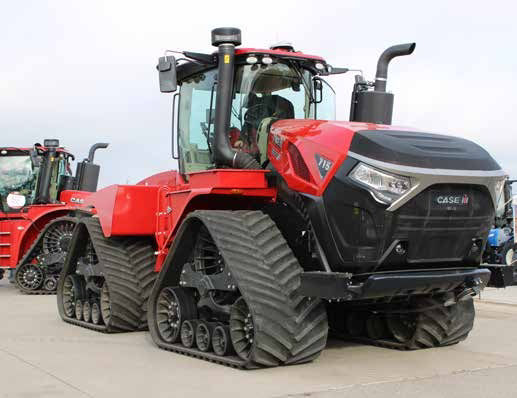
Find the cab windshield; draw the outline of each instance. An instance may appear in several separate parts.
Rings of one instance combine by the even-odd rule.
[[[7,203],[7,198],[9,194],[19,195],[25,197],[25,205],[31,204],[33,200],[36,183],[36,174],[33,169],[31,160],[29,155],[18,155],[14,156],[0,156],[0,192],[1,206],[3,211],[8,211],[12,210]]]
[[[267,65],[259,64],[237,66],[235,72],[234,91],[228,137],[233,148],[250,153],[262,164],[267,160],[267,138],[271,125],[276,121],[283,119],[306,119],[335,120],[335,94],[331,87],[321,79],[315,78],[312,72],[302,67],[296,61],[284,60]],[[201,171],[214,167],[211,145],[213,141],[216,97],[216,82],[217,70],[213,69],[192,77],[182,83],[180,92],[179,115],[179,140],[181,169],[185,172]]]

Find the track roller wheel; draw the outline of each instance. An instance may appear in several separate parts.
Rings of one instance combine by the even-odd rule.
[[[212,336],[214,328],[213,324],[204,321],[200,321],[197,325],[196,330],[196,344],[198,349],[203,352],[207,352],[211,350],[212,346]]]
[[[183,322],[181,329],[181,342],[184,346],[188,348],[192,348],[194,346],[195,342],[196,329],[197,327],[198,321],[194,320],[187,320]]]
[[[385,338],[389,336],[389,333],[386,324],[385,319],[378,314],[371,314],[366,320],[366,330],[368,337],[374,340],[377,340]]]
[[[97,325],[102,324],[102,316],[100,307],[99,303],[96,301],[92,303],[91,308],[91,320],[93,324]]]
[[[233,348],[230,335],[230,330],[228,326],[219,324],[221,325],[216,326],[212,334],[212,346],[215,353],[220,356],[225,356],[229,355],[233,352]]]
[[[86,322],[90,322],[91,320],[91,304],[87,299],[83,304],[83,320]]]
[[[248,360],[251,354],[253,348],[254,334],[254,325],[252,316],[246,301],[241,297],[232,306],[230,314],[230,334],[232,343],[235,350],[239,357],[245,360]]]
[[[358,337],[364,335],[366,326],[365,321],[365,317],[363,313],[357,312],[351,312],[346,315],[345,323],[347,332],[350,336],[354,337]]]
[[[16,272],[16,282],[23,290],[32,291],[38,290],[42,285],[45,278],[44,273],[41,267],[36,264],[27,263],[20,266],[20,267]]]
[[[69,317],[75,317],[75,311],[76,301],[84,298],[85,294],[85,288],[83,279],[77,275],[68,275],[65,279],[63,289],[63,305],[65,314]]]
[[[183,321],[197,318],[197,309],[195,301],[191,291],[180,287],[166,287],[159,294],[156,307],[156,319],[160,336],[166,343],[175,343],[179,341],[181,328]]]
[[[55,276],[50,276],[46,278],[43,284],[43,288],[47,291],[49,291],[51,292],[56,290],[57,288],[58,282]]]
[[[75,315],[76,319],[81,320],[83,319],[83,303],[81,300],[77,300],[75,306]]]

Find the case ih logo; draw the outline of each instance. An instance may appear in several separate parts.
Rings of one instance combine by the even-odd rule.
[[[465,195],[454,195],[449,196],[441,195],[436,197],[436,202],[441,205],[468,205],[469,201],[469,198],[467,194],[463,194]]]

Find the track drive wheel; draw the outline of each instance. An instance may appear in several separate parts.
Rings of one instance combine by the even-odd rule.
[[[404,344],[409,349],[418,349],[444,346],[456,344],[465,339],[473,327],[475,312],[472,296],[466,296],[456,303],[449,306],[443,306],[443,299],[431,298],[423,298],[418,301],[417,306],[425,309],[415,314],[394,314],[387,317],[387,326],[390,332],[397,341]]]
[[[238,356],[244,360],[248,360],[252,353],[254,346],[255,328],[252,315],[245,300],[241,296],[234,304],[231,309],[230,318],[230,335],[233,346]]]
[[[36,264],[27,263],[20,266],[20,267],[16,272],[16,284],[23,290],[30,291],[34,291],[39,289],[43,284],[45,277],[44,272],[42,268]]]
[[[110,325],[112,309],[111,305],[110,294],[108,285],[105,281],[104,283],[101,290],[100,299],[100,307],[102,319],[105,325]]]
[[[197,308],[192,291],[179,287],[166,287],[159,294],[156,307],[156,320],[160,337],[167,343],[175,343],[179,341],[181,336],[181,327],[183,322],[189,320],[197,318]]]
[[[77,275],[69,275],[64,279],[63,292],[63,305],[65,314],[69,317],[75,317],[75,313],[76,301],[83,299],[85,295],[85,288],[83,279]]]

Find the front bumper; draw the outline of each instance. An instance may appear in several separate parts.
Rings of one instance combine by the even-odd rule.
[[[301,276],[300,292],[303,296],[323,298],[331,300],[336,299],[348,301],[400,297],[422,294],[434,294],[455,291],[464,291],[470,289],[472,293],[477,293],[486,286],[490,278],[490,270],[483,268],[470,268],[466,269],[440,270],[432,270],[401,272],[389,272],[372,274],[361,282],[355,282],[351,274],[331,272],[304,272]]]

